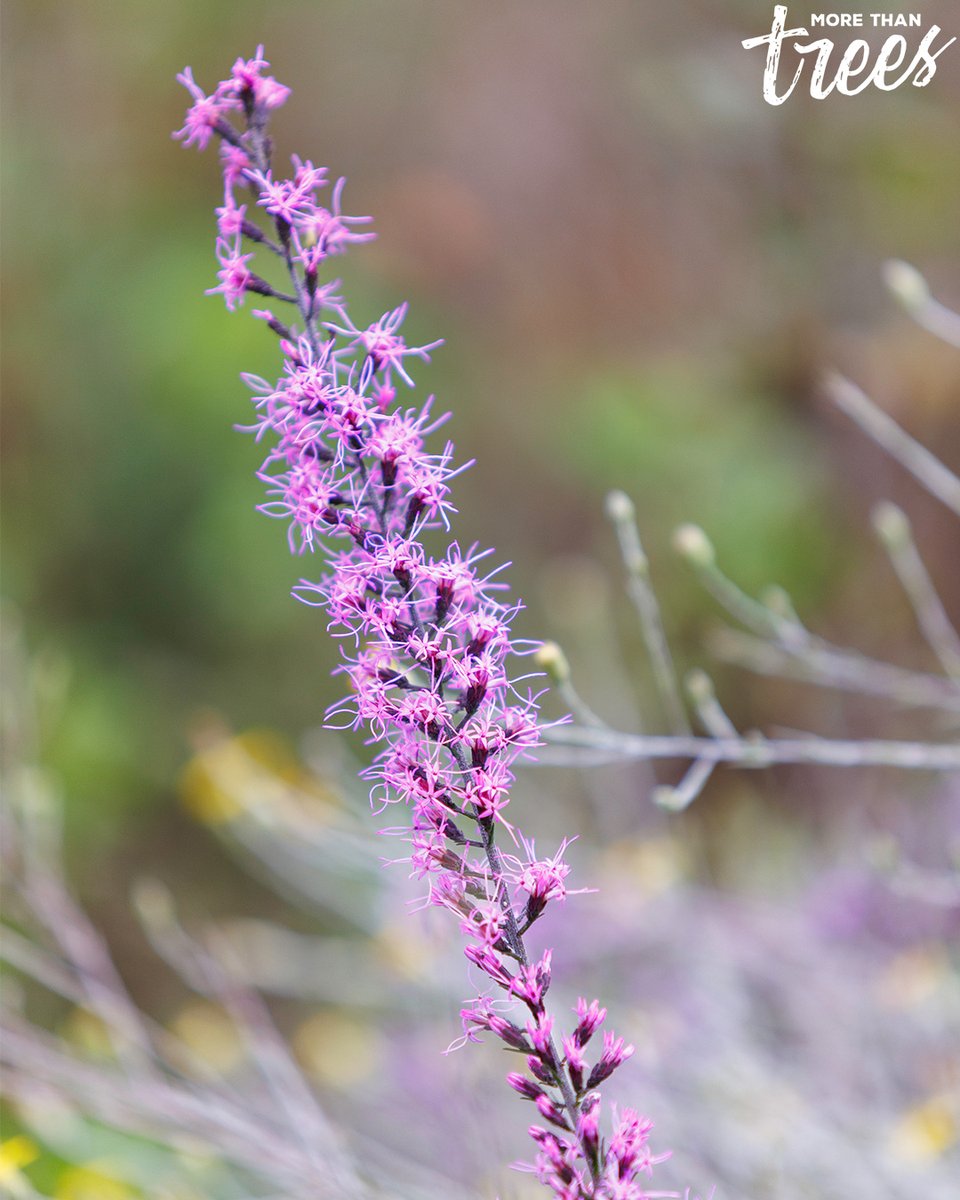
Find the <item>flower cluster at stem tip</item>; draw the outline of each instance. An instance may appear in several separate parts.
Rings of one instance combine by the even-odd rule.
[[[261,510],[287,521],[292,550],[318,552],[326,566],[319,581],[301,581],[294,594],[326,610],[330,633],[342,640],[342,666],[351,694],[328,715],[335,723],[367,730],[378,753],[367,774],[374,806],[405,805],[412,872],[428,884],[428,902],[454,912],[466,937],[465,955],[484,979],[482,994],[463,1009],[464,1041],[491,1033],[524,1059],[528,1071],[509,1074],[509,1086],[534,1104],[543,1123],[529,1128],[537,1150],[530,1169],[562,1199],[642,1200],[655,1157],[648,1144],[651,1123],[628,1108],[614,1113],[611,1134],[601,1135],[599,1088],[634,1049],[607,1031],[598,1054],[591,1042],[607,1014],[597,1001],[579,1000],[572,1032],[561,1036],[547,1007],[552,950],[531,958],[524,937],[549,905],[567,896],[566,840],[552,859],[537,859],[534,847],[505,819],[516,760],[539,743],[542,727],[536,697],[507,665],[535,647],[511,637],[511,622],[519,608],[486,562],[489,552],[451,542],[442,554],[430,554],[423,535],[450,528],[453,446],[429,453],[426,441],[447,419],[432,413],[432,397],[412,408],[398,402],[398,385],[414,386],[409,367],[440,345],[408,346],[401,333],[405,304],[365,327],[353,324],[336,280],[320,281],[328,260],[373,237],[367,219],[342,212],[343,180],[295,156],[289,179],[274,173],[267,127],[272,110],[286,102],[290,90],[265,73],[268,66],[260,46],[251,60],[238,59],[228,78],[205,96],[188,68],[178,77],[194,100],[176,137],[201,150],[218,138],[224,187],[216,247],[220,293],[231,311],[251,293],[281,303],[292,319],[262,308],[254,312],[278,337],[284,365],[277,383],[245,375],[257,411],[252,431],[272,444],[259,473],[269,495]],[[276,287],[250,269],[255,249],[277,261],[285,283]],[[496,840],[501,830],[511,838],[516,854],[504,854]]]

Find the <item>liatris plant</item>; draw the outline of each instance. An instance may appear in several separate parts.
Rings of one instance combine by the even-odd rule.
[[[526,937],[547,906],[567,896],[566,842],[547,860],[506,819],[515,762],[541,741],[537,696],[510,672],[517,657],[535,648],[512,637],[511,622],[520,608],[485,564],[489,552],[451,542],[436,556],[423,543],[429,531],[450,529],[453,446],[429,453],[425,442],[447,419],[432,415],[432,397],[410,409],[397,401],[397,383],[412,387],[411,359],[427,360],[438,343],[411,348],[401,334],[406,304],[364,327],[353,323],[335,280],[320,280],[329,260],[372,236],[366,217],[346,217],[341,209],[344,180],[330,181],[326,170],[294,156],[291,178],[275,175],[267,127],[273,109],[285,103],[290,91],[267,74],[261,46],[249,62],[238,58],[229,77],[205,96],[187,68],[179,78],[194,98],[178,137],[202,149],[219,138],[224,182],[223,204],[218,209],[219,292],[233,311],[251,292],[286,305],[290,320],[264,309],[255,312],[279,338],[284,370],[276,385],[247,375],[257,411],[253,432],[276,439],[259,473],[270,495],[261,510],[288,521],[291,549],[319,552],[327,566],[319,582],[302,581],[295,591],[301,600],[326,608],[330,632],[339,638],[350,695],[329,717],[368,732],[378,754],[368,772],[375,809],[405,805],[412,872],[429,882],[428,902],[453,911],[467,940],[465,956],[487,979],[483,993],[463,1008],[464,1041],[490,1032],[525,1059],[527,1071],[508,1074],[509,1086],[534,1104],[545,1124],[529,1128],[537,1149],[531,1170],[563,1200],[587,1197],[641,1200],[656,1157],[648,1145],[651,1122],[630,1109],[620,1110],[609,1137],[602,1136],[600,1087],[634,1051],[623,1039],[605,1031],[598,1055],[591,1044],[607,1014],[598,1001],[579,1000],[570,1033],[562,1036],[547,1005],[553,950],[532,955]],[[290,278],[284,293],[253,272],[245,243],[282,261]],[[515,853],[502,851],[499,834],[509,835]]]

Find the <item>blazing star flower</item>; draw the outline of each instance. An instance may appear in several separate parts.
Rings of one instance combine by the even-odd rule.
[[[231,239],[235,239],[243,230],[246,213],[246,205],[236,206],[231,199],[224,205],[216,209],[218,229],[222,240],[229,243]]]
[[[231,71],[231,79],[220,84],[217,90],[227,94],[235,94],[245,100],[249,99],[251,110],[264,113],[285,103],[290,94],[290,89],[284,85],[279,84],[274,78],[262,75],[262,71],[271,64],[263,57],[264,46],[259,45],[253,58],[246,60],[238,57]]]
[[[426,362],[430,361],[430,351],[442,345],[441,339],[422,347],[408,347],[402,337],[395,331],[403,324],[409,306],[405,303],[392,311],[384,314],[380,319],[364,330],[359,330],[350,324],[346,328],[328,324],[329,329],[352,339],[354,344],[368,355],[376,371],[384,371],[384,378],[389,382],[391,371],[395,371],[409,387],[416,386],[403,365],[404,358],[411,356],[419,357]]]
[[[354,226],[367,224],[373,219],[368,216],[349,216],[342,214],[341,199],[346,180],[341,177],[333,187],[330,210],[317,204],[311,213],[301,224],[301,235],[305,244],[315,244],[320,258],[341,254],[352,244],[366,242],[374,239],[376,235],[372,231],[355,229]]]
[[[223,140],[220,145],[220,151],[221,165],[226,196],[229,203],[233,189],[238,183],[244,183],[252,164],[246,152],[242,147]]]
[[[539,917],[550,902],[564,900],[568,895],[586,893],[596,889],[583,888],[571,890],[567,888],[565,881],[571,869],[564,859],[565,852],[573,839],[564,839],[554,856],[548,859],[537,859],[535,844],[520,834],[519,840],[525,854],[524,860],[514,855],[504,855],[504,860],[509,869],[508,873],[516,892],[526,894],[525,921],[530,924]]]
[[[309,177],[291,180],[284,179],[273,180],[271,170],[261,171],[251,169],[246,172],[247,178],[259,191],[258,205],[264,207],[268,213],[292,226],[299,222],[308,220],[316,211],[315,198],[315,186]]]
[[[220,136],[225,203],[218,210],[219,292],[232,311],[251,291],[291,307],[289,323],[265,309],[254,314],[278,335],[283,364],[277,383],[246,375],[256,414],[249,431],[272,443],[258,474],[268,492],[260,510],[286,522],[292,552],[317,555],[321,578],[301,580],[293,592],[302,602],[323,608],[343,659],[337,671],[350,690],[326,715],[331,727],[365,729],[378,754],[362,775],[370,783],[372,808],[407,810],[407,824],[383,831],[408,838],[410,873],[427,883],[425,903],[452,911],[466,937],[465,955],[484,990],[461,1014],[466,1042],[488,1032],[525,1056],[528,1073],[512,1072],[507,1080],[557,1132],[531,1126],[537,1156],[529,1168],[562,1200],[642,1200],[640,1177],[657,1161],[646,1146],[650,1123],[625,1109],[605,1150],[597,1086],[634,1052],[622,1039],[606,1032],[600,1057],[590,1065],[585,1048],[607,1013],[596,1002],[578,1001],[574,1030],[560,1039],[546,1001],[552,978],[552,949],[533,955],[524,940],[545,909],[569,895],[566,838],[552,858],[542,859],[506,819],[517,762],[539,744],[543,728],[536,695],[528,693],[516,662],[534,647],[512,636],[511,623],[521,607],[484,561],[491,552],[451,541],[442,554],[427,554],[422,536],[451,526],[451,483],[468,464],[455,465],[453,443],[428,451],[428,441],[448,417],[434,414],[432,396],[414,407],[398,408],[395,378],[413,388],[412,359],[427,363],[440,341],[409,347],[399,332],[408,311],[403,303],[370,324],[354,324],[336,281],[319,282],[325,260],[373,237],[365,218],[342,215],[343,179],[337,179],[327,208],[318,202],[328,171],[294,155],[292,179],[274,175],[266,130],[271,111],[286,101],[290,91],[268,75],[261,45],[251,59],[239,59],[211,97],[199,90],[188,68],[179,78],[194,100],[177,138],[201,149]],[[276,257],[291,281],[288,295],[250,271],[243,240]],[[505,830],[523,855],[503,855],[496,837]],[[238,183],[254,193],[250,209],[233,199]],[[500,1007],[527,1013],[524,1027],[499,1011]],[[336,322],[319,320],[323,309],[332,310]],[[243,129],[229,122],[241,112]]]
[[[215,287],[208,289],[206,294],[222,293],[228,309],[232,312],[238,305],[243,303],[246,293],[255,278],[246,265],[254,255],[240,253],[239,238],[231,242],[222,237],[217,240],[216,252],[222,268],[218,272],[219,284]]]
[[[183,140],[185,146],[196,145],[199,150],[205,149],[212,137],[227,127],[226,117],[231,111],[240,108],[240,102],[234,97],[221,95],[206,96],[194,81],[191,69],[188,67],[176,77],[188,90],[194,98],[194,103],[187,112],[183,127],[173,133],[173,137]]]

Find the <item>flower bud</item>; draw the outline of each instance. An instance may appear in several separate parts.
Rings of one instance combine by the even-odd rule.
[[[696,669],[689,672],[685,679],[686,690],[694,703],[699,704],[707,703],[715,697],[713,684],[709,676],[702,670]]]
[[[570,675],[569,663],[561,647],[556,642],[545,642],[536,653],[535,660],[537,666],[544,670],[554,683],[563,684],[569,681]]]
[[[888,290],[895,299],[911,312],[923,306],[930,298],[928,285],[922,274],[913,266],[901,260],[889,260],[884,265],[883,271],[884,281]]]
[[[544,1095],[542,1088],[522,1074],[515,1072],[511,1072],[506,1077],[507,1083],[522,1097],[536,1102]]]
[[[908,543],[910,536],[910,524],[905,512],[892,502],[881,502],[874,507],[871,515],[874,528],[878,536],[890,550],[901,548]]]
[[[695,567],[707,569],[713,566],[715,562],[715,549],[706,534],[700,527],[692,524],[686,524],[679,527],[674,533],[672,541],[675,551]]]
[[[609,493],[606,499],[606,512],[610,520],[617,523],[635,520],[635,507],[629,496],[621,490],[614,490]]]

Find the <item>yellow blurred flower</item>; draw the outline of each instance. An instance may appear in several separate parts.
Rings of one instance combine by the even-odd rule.
[[[957,1101],[948,1096],[935,1096],[918,1106],[906,1112],[893,1131],[892,1144],[894,1152],[899,1158],[914,1162],[929,1160],[943,1155],[958,1142]]]
[[[67,1166],[60,1175],[54,1193],[56,1200],[135,1200],[141,1193],[115,1177],[102,1166],[93,1164]]]
[[[108,1030],[102,1019],[87,1009],[75,1006],[66,1016],[61,1027],[61,1033],[65,1039],[91,1057],[110,1058],[114,1056],[114,1047]]]
[[[374,1073],[383,1055],[383,1044],[381,1036],[372,1026],[344,1013],[322,1012],[311,1017],[298,1028],[293,1037],[293,1046],[297,1057],[308,1073],[321,1083],[331,1086],[346,1087],[362,1082]]]
[[[242,1042],[235,1026],[221,1009],[211,1002],[199,999],[190,1001],[183,1006],[170,1024],[171,1031],[205,1064],[222,1073],[227,1073],[240,1063],[244,1055]]]
[[[24,1135],[18,1135],[8,1139],[0,1144],[0,1185],[9,1184],[18,1176],[22,1168],[30,1164],[38,1158],[40,1151],[34,1142]]]
[[[435,957],[429,942],[409,920],[388,920],[380,927],[373,944],[377,957],[403,978],[413,981],[421,979]]]
[[[251,730],[235,736],[214,717],[207,715],[198,721],[194,736],[197,752],[184,769],[179,788],[184,805],[199,820],[212,825],[227,824],[250,809],[307,814],[313,823],[324,823],[340,802],[336,792],[306,770],[287,740],[270,730]]]

